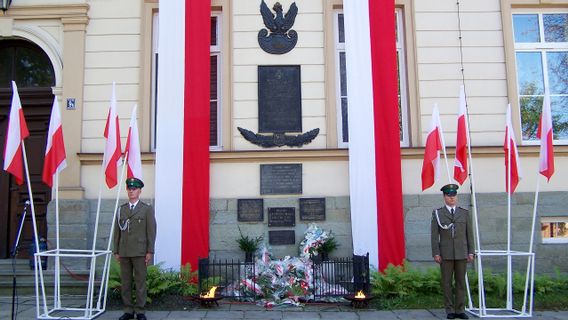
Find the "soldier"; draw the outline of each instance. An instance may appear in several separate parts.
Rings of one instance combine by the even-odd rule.
[[[117,220],[117,225],[114,230],[114,247],[113,252],[120,265],[121,289],[121,295],[124,307],[124,313],[118,320],[123,320],[134,319],[134,313],[136,313],[136,319],[141,320],[147,319],[145,315],[145,305],[147,294],[146,281],[147,265],[152,262],[154,251],[156,235],[156,222],[153,208],[139,200],[140,194],[144,184],[140,179],[134,178],[127,178],[126,185],[129,202],[122,205]],[[132,287],[133,273],[136,290],[136,304],[134,305],[132,301]]]
[[[431,222],[431,239],[432,255],[436,263],[440,264],[441,270],[441,285],[443,290],[445,310],[447,314],[447,319],[454,319],[456,318],[465,319],[469,318],[465,312],[465,279],[467,263],[473,261],[474,257],[474,249],[472,227],[469,211],[457,206],[457,190],[459,186],[455,184],[448,184],[441,188],[444,198],[445,206],[433,211]],[[452,290],[452,278],[454,278],[455,284],[455,302]]]

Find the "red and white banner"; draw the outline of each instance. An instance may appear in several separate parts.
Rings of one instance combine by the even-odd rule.
[[[105,173],[105,180],[108,188],[112,188],[117,185],[118,175],[118,166],[120,165],[122,156],[120,135],[119,124],[119,120],[116,107],[116,102],[115,83],[113,82],[112,87],[112,91],[110,105],[107,119],[104,134],[106,140],[103,161],[103,166]]]
[[[24,182],[24,166],[22,152],[22,143],[25,138],[29,136],[29,132],[26,124],[16,84],[13,80],[12,85],[13,93],[6,137],[4,153],[4,164],[3,169],[14,176],[18,185],[22,185]]]
[[[513,194],[519,182],[522,177],[517,147],[513,128],[511,118],[511,108],[509,103],[507,108],[506,119],[505,141],[504,144],[505,158],[506,192]]]
[[[466,108],[465,89],[463,85],[460,86],[459,101],[458,120],[457,127],[456,152],[454,166],[454,180],[462,185],[467,178],[468,174],[468,138],[467,131],[468,133],[466,114]]]
[[[349,120],[349,169],[351,218],[354,254],[369,254],[371,263],[382,270],[390,264],[400,265],[405,257],[404,226],[402,204],[402,189],[397,84],[397,62],[396,58],[394,0],[347,0],[343,2],[345,27],[347,70]]]
[[[427,136],[424,154],[421,177],[422,183],[422,189],[423,191],[430,187],[438,180],[440,171],[439,167],[440,165],[440,151],[445,148],[442,141],[442,130],[438,107],[436,104],[433,108],[431,124],[430,130]]]
[[[51,188],[53,185],[53,176],[57,173],[61,172],[66,166],[66,155],[64,142],[61,116],[57,97],[55,97],[52,108],[48,133],[42,177],[43,182]]]
[[[156,207],[158,227],[156,249],[156,261],[165,261],[165,266],[178,267],[189,262],[195,270],[199,258],[207,257],[209,252],[209,165],[210,33],[211,2],[207,0],[193,0],[191,1],[163,1],[160,5],[160,18],[158,41],[160,71],[158,75],[158,121],[156,163]],[[180,187],[182,192],[171,192],[172,187]]]
[[[126,143],[125,150],[125,154],[127,154],[127,178],[131,178],[134,177],[143,180],[141,159],[141,155],[139,139],[139,134],[137,122],[137,107],[138,106],[134,105],[131,116],[131,119]]]
[[[553,138],[553,127],[549,92],[546,89],[543,101],[543,105],[537,136],[540,140],[539,172],[549,180],[554,173],[554,161]]]

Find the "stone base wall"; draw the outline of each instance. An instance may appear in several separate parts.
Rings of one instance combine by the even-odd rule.
[[[239,249],[236,241],[239,237],[238,226],[244,234],[254,237],[262,235],[268,244],[268,230],[295,230],[295,245],[271,246],[271,252],[277,257],[298,255],[299,245],[309,224],[299,218],[299,198],[264,199],[264,222],[237,222],[237,199],[210,199],[210,256],[219,259],[244,259],[244,254]],[[423,268],[436,266],[431,257],[430,238],[430,222],[432,209],[443,206],[441,195],[404,195],[404,212],[406,251],[407,260],[414,266]],[[548,192],[540,194],[534,246],[536,257],[536,272],[540,274],[554,274],[556,270],[564,273],[568,273],[568,244],[543,244],[540,231],[540,217],[568,216],[565,206],[568,201],[568,192]],[[91,249],[97,205],[97,200],[60,200],[60,238],[61,248],[70,249]],[[477,194],[478,217],[481,249],[486,250],[507,250],[507,199],[504,193]],[[352,250],[349,197],[326,197],[326,220],[316,222],[325,230],[332,230],[340,246],[330,257],[338,257],[351,256]],[[512,196],[511,249],[525,252],[529,250],[530,232],[534,199],[534,193],[518,193]],[[267,207],[296,207],[296,225],[292,227],[268,227]],[[111,223],[114,200],[102,200],[101,211],[96,244],[96,249],[106,249]],[[506,257],[484,257],[483,266],[494,271],[503,271],[506,265]],[[55,245],[55,211],[53,202],[49,205],[48,222],[48,239],[52,247]],[[521,272],[526,272],[526,258],[513,258],[513,270]],[[471,211],[471,198],[465,194],[459,194],[459,205]],[[86,269],[86,261],[69,263],[73,268]]]

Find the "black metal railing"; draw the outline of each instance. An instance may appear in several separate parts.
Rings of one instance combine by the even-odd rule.
[[[354,294],[360,290],[366,294],[370,294],[370,282],[369,255],[361,256],[356,256],[344,258],[337,258],[321,261],[315,261],[312,265],[312,281],[311,288],[314,300],[319,301],[329,297],[339,297],[350,294]],[[262,288],[256,283],[255,263],[236,260],[217,261],[206,258],[199,260],[198,279],[199,292],[205,292],[214,286],[219,287],[219,292],[225,296],[240,299],[257,300],[261,295]]]

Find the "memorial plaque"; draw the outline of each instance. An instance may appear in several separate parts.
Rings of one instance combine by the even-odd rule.
[[[272,245],[294,245],[295,243],[295,231],[293,230],[280,230],[276,231],[270,231],[268,232],[269,238],[269,244]]]
[[[264,211],[263,203],[263,199],[238,199],[238,221],[243,222],[255,222],[260,221],[260,222],[264,221],[264,217],[263,213]]]
[[[282,65],[280,66],[258,66],[258,91],[259,133],[268,133],[302,132],[301,92],[300,65],[292,65],[286,66]]]
[[[326,210],[325,212],[326,203],[325,198],[301,198],[299,200],[300,216],[300,220],[305,221],[321,221],[325,220],[325,216]]]
[[[267,164],[265,165],[260,165],[260,195],[273,194],[302,194],[302,164]]]
[[[279,207],[275,208],[268,208],[268,226],[270,227],[293,226],[295,226],[295,208],[291,207]]]

